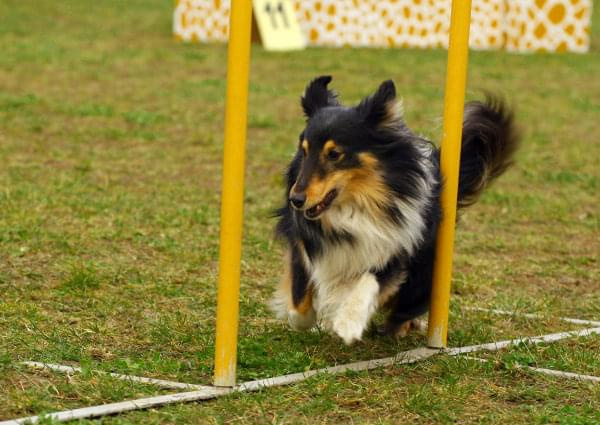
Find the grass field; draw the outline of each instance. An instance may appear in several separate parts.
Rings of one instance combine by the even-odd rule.
[[[2,0],[0,10],[0,420],[166,392],[100,376],[90,369],[109,370],[195,383],[211,381],[218,244],[220,172],[225,82],[226,46],[179,44],[171,37],[172,2],[159,0],[37,1]],[[463,215],[457,235],[449,343],[454,346],[574,328],[555,319],[560,315],[600,320],[600,166],[600,14],[595,10],[592,53],[585,55],[516,55],[499,52],[471,53],[468,98],[481,97],[481,88],[503,93],[516,107],[525,136],[516,166]],[[239,360],[240,381],[386,355],[425,344],[421,334],[399,341],[370,337],[348,349],[336,338],[316,333],[294,333],[273,318],[265,306],[281,272],[281,246],[274,242],[271,212],[283,199],[282,172],[293,151],[303,120],[297,100],[308,79],[329,72],[344,101],[353,102],[370,93],[383,79],[394,78],[405,102],[407,123],[436,141],[440,136],[446,51],[315,49],[294,53],[270,54],[255,46],[252,53]],[[600,424],[600,386],[531,374],[514,367],[515,362],[600,376],[599,336],[534,347],[524,346],[487,356],[495,362],[482,364],[467,359],[438,357],[418,364],[336,377],[319,377],[294,386],[232,396],[200,404],[179,405],[104,419],[103,423],[537,423]],[[49,373],[33,373],[18,364],[22,359],[84,365],[86,373],[71,378]],[[541,314],[548,319],[536,321],[465,311],[464,306],[494,307]]]

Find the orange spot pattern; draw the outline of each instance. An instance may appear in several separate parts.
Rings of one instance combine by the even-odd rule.
[[[415,48],[447,47],[451,0],[292,0],[299,24],[309,44],[319,46],[410,47]],[[472,0],[470,46],[475,49],[496,49],[505,48],[510,51],[526,52],[549,51],[565,51],[586,52],[589,48],[590,39],[589,34],[592,0]],[[174,16],[174,32],[178,39],[204,42],[227,41],[230,0],[177,0]]]
[[[591,16],[592,0],[521,0],[519,1],[506,1],[507,8],[505,16],[507,24],[505,50],[517,52],[563,52],[567,51],[584,53],[589,50],[590,41],[589,32]]]
[[[230,3],[230,0],[177,0],[173,17],[173,28],[175,36],[179,39],[186,41],[211,42],[226,42],[228,39],[228,34]]]

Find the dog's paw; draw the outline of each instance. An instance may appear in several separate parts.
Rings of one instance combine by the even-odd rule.
[[[403,338],[407,336],[411,330],[415,330],[421,332],[425,331],[427,328],[427,320],[415,318],[404,322],[397,326],[392,334],[397,338]]]
[[[288,318],[288,322],[291,328],[297,331],[302,331],[307,330],[315,326],[317,321],[315,311],[311,308],[307,313],[303,314],[295,310],[289,310],[287,314]]]
[[[412,324],[412,328],[419,332],[423,332],[427,331],[428,327],[428,320],[426,319],[412,319],[411,324]]]
[[[364,331],[366,327],[364,323],[362,322],[350,319],[344,316],[335,318],[332,322],[332,331],[336,334],[341,338],[342,338],[345,344],[350,345],[355,342],[361,340]]]

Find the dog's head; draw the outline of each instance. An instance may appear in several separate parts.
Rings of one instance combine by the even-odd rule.
[[[356,106],[347,107],[340,104],[335,93],[328,89],[327,85],[331,80],[331,76],[321,76],[310,82],[301,100],[302,107],[307,118],[307,125],[300,135],[296,159],[297,175],[289,191],[289,201],[293,208],[303,211],[305,218],[316,220],[333,205],[354,201],[369,207],[386,202],[387,192],[383,184],[381,164],[377,154],[378,148],[385,144],[402,125],[400,108],[396,98],[395,86],[392,81],[386,81],[381,84],[374,94],[364,99]]]

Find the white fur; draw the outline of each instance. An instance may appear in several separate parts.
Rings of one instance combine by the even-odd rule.
[[[374,275],[370,273],[366,273],[355,282],[343,288],[344,292],[342,295],[341,302],[331,318],[331,330],[343,339],[346,344],[350,344],[361,339],[363,333],[367,327],[378,305],[378,301],[379,285]],[[339,285],[337,289],[342,289]]]
[[[271,310],[279,320],[283,320],[287,319],[288,315],[288,310],[289,300],[290,294],[285,291],[279,287],[274,293],[269,306]]]
[[[317,322],[317,318],[315,310],[311,308],[306,314],[302,314],[294,310],[289,310],[287,314],[289,326],[293,329],[299,331],[307,330],[315,326]]]

